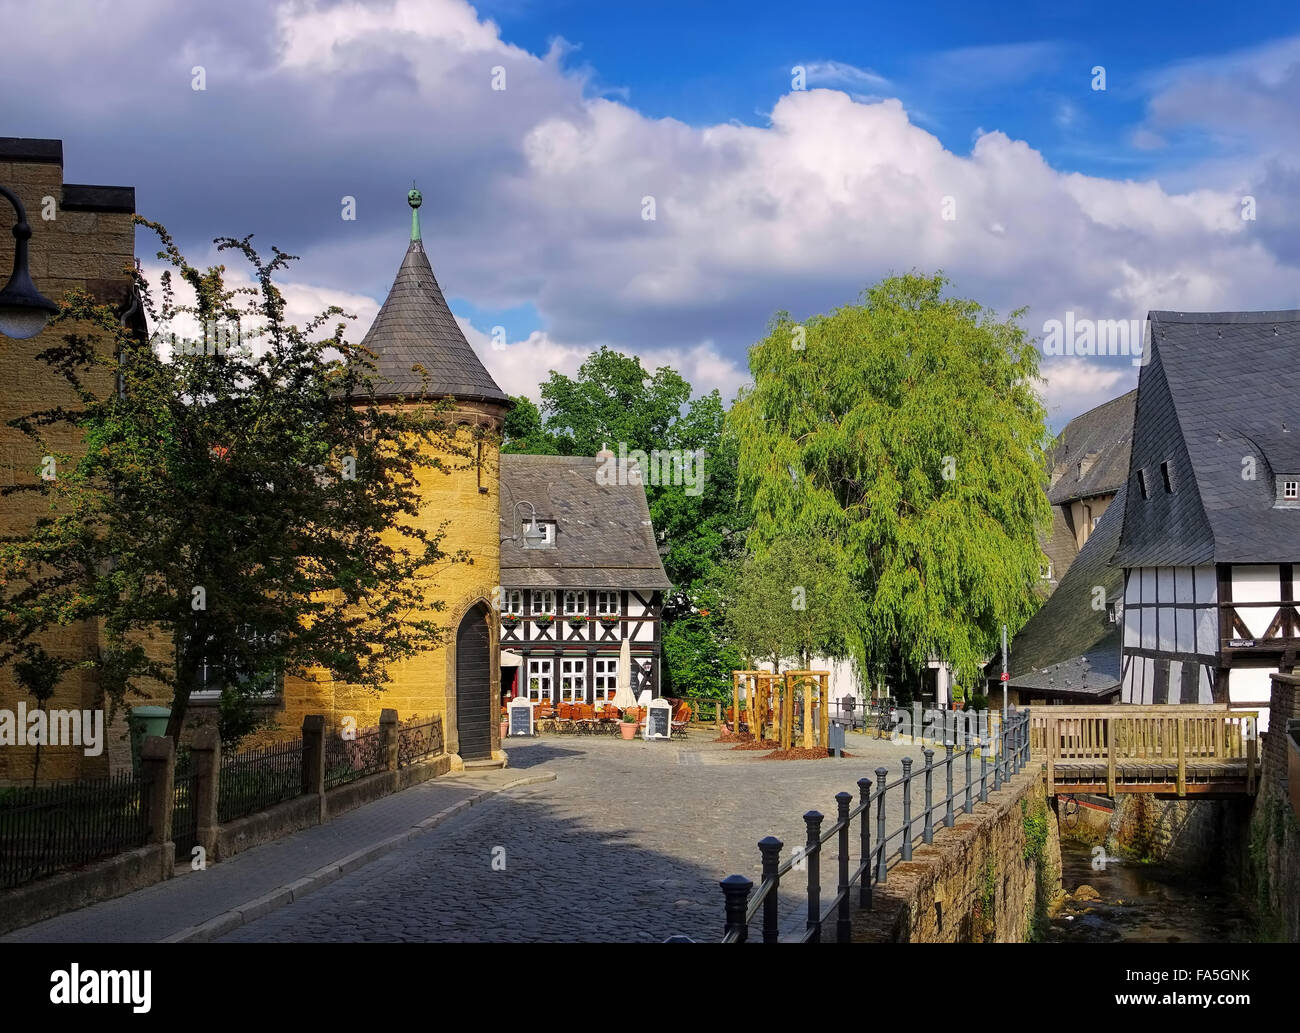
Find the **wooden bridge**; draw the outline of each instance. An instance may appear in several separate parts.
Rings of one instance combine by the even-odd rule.
[[[1114,797],[1118,793],[1193,794],[1254,794],[1258,771],[1257,711],[1230,711],[1221,705],[1172,705],[1046,706],[1031,710],[1030,741],[1033,758],[1045,761],[1048,794],[1097,793]]]

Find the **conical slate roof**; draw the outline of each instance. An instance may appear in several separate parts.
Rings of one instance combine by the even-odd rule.
[[[361,343],[376,354],[377,377],[376,394],[381,398],[428,396],[436,399],[450,395],[460,400],[508,403],[508,397],[497,385],[467,341],[448,306],[419,239],[413,239],[386,300]],[[428,379],[414,368],[423,367]]]

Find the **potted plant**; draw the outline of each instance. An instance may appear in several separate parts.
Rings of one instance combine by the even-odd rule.
[[[568,619],[569,625],[573,628],[581,628],[585,626],[587,619],[585,616],[579,615],[571,615]]]
[[[633,709],[629,709],[623,712],[620,724],[620,731],[621,735],[624,740],[632,740],[635,736],[640,723],[636,719]]]
[[[543,613],[539,615],[534,616],[533,619],[536,623],[543,625],[550,625],[554,620],[554,615],[552,614]]]
[[[508,730],[509,726],[508,715],[508,711],[506,707],[502,707],[500,717],[500,737],[503,742],[508,736]]]

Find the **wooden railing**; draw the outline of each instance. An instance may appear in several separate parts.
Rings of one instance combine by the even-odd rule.
[[[1257,711],[1230,711],[1221,705],[1170,704],[1166,705],[1057,706],[1034,709],[1031,719],[1031,749],[1045,753],[1049,786],[1054,786],[1056,765],[1083,762],[1106,765],[1106,784],[1111,796],[1116,788],[1118,764],[1135,761],[1175,766],[1174,783],[1180,796],[1186,793],[1188,764],[1194,766],[1244,760],[1247,792],[1254,792],[1257,767]]]

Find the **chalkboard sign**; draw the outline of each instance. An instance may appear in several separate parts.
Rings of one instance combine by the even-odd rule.
[[[533,708],[527,700],[520,698],[511,702],[509,706],[509,719],[508,732],[509,736],[533,736]]]
[[[645,739],[660,738],[668,739],[671,735],[671,705],[664,699],[651,700],[646,720],[645,733]]]

